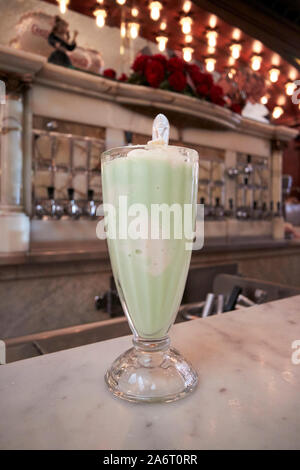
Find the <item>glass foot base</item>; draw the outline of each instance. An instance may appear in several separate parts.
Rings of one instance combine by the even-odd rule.
[[[171,402],[182,398],[191,392],[196,388],[198,382],[198,378],[197,374],[192,367],[180,354],[177,350],[168,347],[170,342],[167,337],[166,339],[153,342],[147,342],[139,340],[133,340],[134,347],[128,350],[116,359],[105,375],[105,380],[111,392],[116,396],[122,399],[133,402]]]

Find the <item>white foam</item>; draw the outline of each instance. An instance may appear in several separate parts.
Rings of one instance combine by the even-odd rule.
[[[149,141],[144,148],[139,148],[131,150],[127,155],[128,159],[138,160],[143,158],[169,161],[173,166],[184,163],[187,164],[192,164],[198,161],[198,155],[196,151],[189,151],[188,148],[185,154],[181,147],[166,145],[160,139],[155,141]]]

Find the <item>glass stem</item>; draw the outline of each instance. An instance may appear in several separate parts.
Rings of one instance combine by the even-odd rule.
[[[160,339],[150,340],[141,339],[137,337],[133,337],[133,344],[137,354],[139,363],[144,367],[152,368],[153,367],[157,367],[161,365],[165,359],[170,345],[170,339],[167,335],[166,337]]]

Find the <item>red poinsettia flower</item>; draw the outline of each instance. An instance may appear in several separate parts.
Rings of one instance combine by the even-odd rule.
[[[159,60],[153,60],[151,57],[147,62],[145,73],[146,79],[150,86],[155,87],[153,88],[158,88],[161,82],[163,81],[165,74],[164,66],[162,64]]]
[[[242,110],[242,108],[240,104],[238,103],[232,103],[231,107],[229,108],[234,112],[240,114],[241,114]]]
[[[167,59],[164,55],[160,54],[156,54],[152,56],[151,59],[156,60],[160,62],[165,67],[167,63]]]
[[[223,98],[223,90],[220,86],[216,85],[213,85],[210,90],[210,93],[209,93],[211,101],[216,104],[223,106],[225,105],[225,102]]]
[[[150,57],[146,55],[140,54],[135,58],[134,62],[131,67],[135,72],[139,72],[143,74],[145,71],[147,63]]]
[[[225,106],[226,102],[222,97],[219,97],[214,100],[216,101],[213,101],[213,103],[223,107]]]
[[[168,78],[168,81],[173,90],[180,92],[182,92],[186,86],[187,84],[187,79],[185,74],[181,71],[175,71],[177,72],[173,72]]]
[[[201,75],[202,75],[199,67],[195,64],[187,64],[186,67],[187,72],[191,78],[194,84],[195,85],[196,85],[201,82]]]
[[[128,76],[124,73],[122,73],[118,79],[120,81],[124,82],[128,80]]]
[[[115,79],[116,77],[116,71],[113,69],[105,69],[103,72],[103,76],[107,78]]]
[[[210,88],[214,85],[213,78],[211,74],[209,73],[201,73],[201,80],[202,82],[207,84],[209,87]],[[222,89],[222,93],[223,95],[223,91]]]
[[[197,87],[201,85],[205,85],[205,86],[200,94],[204,94],[205,95],[209,93],[205,89],[211,90],[210,89],[213,85],[213,78],[211,74],[209,73],[202,73],[199,68],[199,67],[194,64],[190,65],[189,64],[188,72],[195,86]]]
[[[170,58],[167,63],[167,67],[168,71],[172,73],[178,71],[184,72],[183,71],[185,67],[185,62],[181,59],[175,56],[171,58]]]
[[[210,89],[214,86],[213,79],[212,75],[209,73],[203,73],[201,72],[199,76],[199,83],[205,83],[209,88]]]
[[[200,70],[200,69],[198,65],[194,64],[187,64],[186,66],[187,72],[191,75],[195,73],[196,74],[201,71]]]
[[[201,96],[201,97],[206,96],[209,94],[210,88],[208,84],[206,83],[200,83],[196,88],[197,93]]]

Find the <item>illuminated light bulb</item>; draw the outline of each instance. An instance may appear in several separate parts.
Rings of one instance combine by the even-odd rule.
[[[103,4],[104,2],[104,0],[96,0],[98,4]]]
[[[165,51],[168,40],[169,39],[165,36],[159,36],[155,38],[158,43],[158,48],[161,52]]]
[[[280,107],[281,106],[285,105],[286,101],[286,97],[284,95],[280,95],[278,98],[277,103]]]
[[[68,3],[69,5],[69,0],[58,0],[60,11],[63,14],[65,14],[67,9]]]
[[[284,112],[282,107],[280,106],[275,106],[273,110],[272,115],[274,119],[278,119],[283,113]]]
[[[257,55],[255,55],[251,57],[251,67],[253,71],[258,71],[260,69],[262,61],[262,57]]]
[[[152,19],[152,20],[156,21],[159,19],[160,15],[160,11],[162,8],[162,4],[158,1],[154,1],[149,4],[150,11],[150,15]]]
[[[193,40],[193,36],[189,34],[187,35],[185,35],[185,42],[188,44],[192,42]]]
[[[190,34],[191,32],[191,27],[193,22],[192,18],[187,16],[188,17],[185,17],[181,18],[180,22],[183,34]]]
[[[235,76],[236,72],[236,71],[233,67],[228,73],[228,77],[231,79]]]
[[[94,16],[96,16],[96,23],[98,27],[102,28],[105,24],[105,20],[107,16],[107,14],[106,10],[102,9],[98,9],[93,12]]]
[[[206,66],[206,70],[209,72],[213,72],[215,69],[216,59],[212,58],[206,58],[205,60]]]
[[[216,31],[208,31],[206,34],[206,35],[208,42],[208,46],[212,47],[216,47],[217,42],[217,38],[218,34]]]
[[[297,72],[296,69],[292,68],[294,69],[290,69],[289,75],[289,79],[293,81],[296,80],[297,76]]]
[[[231,56],[235,59],[238,59],[240,56],[241,48],[242,48],[241,44],[236,44],[238,43],[230,45]]]
[[[260,100],[263,105],[266,105],[268,102],[268,98],[265,94],[262,98],[261,96],[261,100]]]
[[[239,41],[241,37],[241,31],[237,28],[235,28],[232,34],[232,38],[237,41]]]
[[[140,26],[139,23],[132,22],[128,24],[129,32],[129,34],[132,39],[136,39],[138,37],[139,33]]]
[[[139,14],[139,10],[137,8],[133,7],[131,11],[131,13],[133,17],[137,17]]]
[[[192,2],[188,0],[186,0],[183,5],[183,10],[186,14],[189,13],[190,10],[192,6]]]
[[[190,47],[185,47],[182,49],[183,53],[183,58],[186,62],[190,62],[192,59],[192,55],[194,51],[194,49]]]
[[[285,85],[286,94],[289,96],[293,95],[294,92],[297,87],[296,87],[295,83],[291,82],[287,82]]]
[[[208,54],[214,54],[215,52],[215,48],[213,47],[208,47],[207,50]]]
[[[255,40],[253,44],[253,52],[256,54],[261,54],[263,45],[262,44],[260,41],[256,40]]]
[[[272,59],[272,65],[276,67],[278,67],[280,64],[280,56],[277,54],[273,54]]]
[[[233,57],[229,57],[228,62],[229,65],[231,66],[235,64],[235,59]]]
[[[118,4],[122,6],[123,5],[126,3],[126,0],[116,0]]]
[[[126,36],[126,23],[122,22],[120,26],[120,36],[123,38],[127,37]]]
[[[214,29],[216,27],[217,23],[217,17],[215,15],[211,15],[209,20],[209,24],[210,28]]]
[[[124,55],[125,51],[124,45],[121,45],[120,48],[120,55]]]
[[[167,27],[167,23],[164,21],[162,21],[160,25],[160,30],[165,31]]]
[[[272,83],[276,83],[278,80],[280,72],[279,69],[275,68],[273,68],[269,70],[269,76],[270,80]]]

